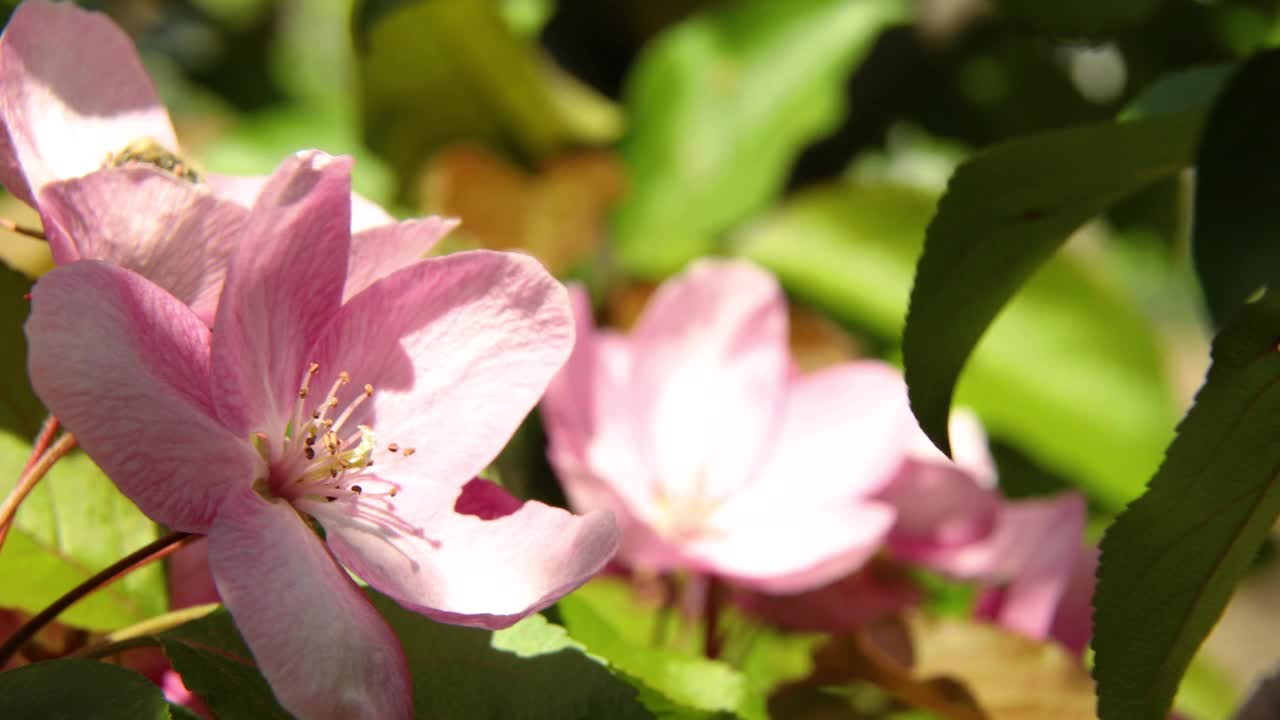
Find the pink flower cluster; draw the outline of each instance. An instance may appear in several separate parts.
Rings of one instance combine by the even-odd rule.
[[[1000,497],[983,435],[974,418],[957,416],[955,463],[929,446],[910,413],[900,372],[881,361],[861,361],[801,374],[790,357],[785,299],[773,278],[746,262],[701,261],[661,287],[630,335],[595,328],[585,292],[566,289],[528,256],[478,251],[423,260],[423,255],[454,223],[437,218],[399,222],[350,191],[350,160],[308,150],[286,159],[269,178],[237,178],[197,173],[181,158],[173,129],[128,39],[105,18],[70,6],[30,0],[17,9],[0,42],[0,182],[39,211],[58,266],[36,283],[27,329],[30,377],[40,397],[126,495],[159,524],[208,536],[208,562],[216,588],[284,707],[307,718],[403,718],[412,715],[409,673],[398,641],[347,571],[414,611],[445,622],[499,629],[546,607],[593,576],[615,555],[629,568],[653,572],[694,571],[734,584],[744,605],[785,622],[798,609],[829,627],[916,599],[911,591],[884,597],[861,573],[873,558],[982,583],[981,613],[1020,632],[1082,648],[1087,638],[1092,553],[1081,544],[1085,507],[1074,495],[1009,503]],[[577,514],[526,501],[477,478],[543,394],[551,458]]]
[[[1012,502],[1003,500],[995,486],[995,469],[976,418],[958,413],[952,424],[956,461],[949,460],[931,445],[912,418],[900,372],[879,360],[854,362],[801,374],[790,359],[785,298],[772,276],[744,262],[702,260],[657,290],[629,336],[593,326],[588,298],[581,289],[573,290],[578,339],[568,363],[551,384],[543,403],[552,462],[576,510],[612,510],[623,533],[618,559],[631,569],[654,572],[685,569],[731,581],[742,604],[788,627],[840,631],[916,601],[919,595],[901,581],[881,582],[874,573],[854,574],[878,553],[892,562],[982,584],[979,613],[1034,638],[1055,638],[1077,652],[1087,644],[1095,551],[1082,545],[1086,508],[1076,495]]]

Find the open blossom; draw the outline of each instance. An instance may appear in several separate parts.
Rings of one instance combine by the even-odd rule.
[[[844,364],[806,375],[796,372],[789,356],[785,300],[774,278],[749,263],[705,260],[658,288],[630,336],[593,328],[587,296],[579,290],[574,297],[579,336],[572,357],[552,384],[543,404],[552,461],[573,506],[580,510],[606,508],[615,512],[623,535],[619,558],[634,568],[660,571],[686,567],[768,592],[795,593],[832,581],[860,566],[879,549],[895,517],[891,506],[872,497],[890,481],[912,423],[900,374],[883,363],[867,361]]]
[[[173,126],[129,38],[105,16],[64,3],[29,0],[16,9],[0,38],[0,184],[40,212],[55,261],[60,264],[80,259],[104,259],[140,273],[193,307],[207,322],[212,320],[229,256],[244,229],[250,208],[268,178],[198,174],[182,159]],[[353,194],[351,215],[353,232],[384,226],[394,220],[375,204]],[[441,237],[454,223],[434,219],[435,233]],[[365,244],[359,234],[352,244],[354,254]],[[86,226],[109,225],[98,232],[86,232]],[[385,249],[386,238],[369,241]]]
[[[546,606],[594,574],[616,550],[617,532],[607,512],[579,516],[534,502],[520,504],[495,486],[472,480],[499,451],[569,353],[574,330],[564,289],[529,257],[479,251],[414,262],[346,297],[350,243],[349,161],[308,152],[285,161],[256,200],[230,263],[212,331],[186,304],[138,274],[101,261],[80,261],[54,269],[35,285],[28,328],[30,376],[39,395],[105,471],[149,516],[173,529],[208,534],[210,566],[220,594],[281,703],[304,718],[405,718],[411,714],[409,677],[398,641],[340,564],[406,607],[444,621],[497,629]]]

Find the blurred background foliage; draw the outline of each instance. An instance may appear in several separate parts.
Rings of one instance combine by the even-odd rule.
[[[561,277],[588,283],[607,322],[629,324],[652,285],[700,254],[744,255],[775,271],[793,299],[793,338],[802,366],[811,367],[864,354],[895,359],[911,281],[927,225],[952,169],[977,148],[1033,132],[1113,119],[1168,74],[1198,68],[1146,98],[1167,107],[1203,100],[1234,61],[1280,39],[1280,2],[1271,0],[1155,0],[1053,4],[1019,0],[112,0],[82,4],[108,13],[133,35],[192,159],[208,171],[266,174],[288,153],[307,146],[356,156],[355,188],[401,215],[448,213],[464,220],[443,250],[484,247],[530,251]],[[1016,297],[978,347],[957,389],[959,403],[977,409],[990,431],[1007,493],[1021,497],[1074,486],[1089,494],[1100,529],[1149,479],[1207,365],[1208,323],[1188,266],[1188,179],[1180,176],[1158,182],[1086,226]],[[1218,664],[1197,664],[1179,703],[1195,717],[1217,717],[1269,657],[1249,649],[1275,647],[1264,628],[1248,635],[1230,613],[1206,651]],[[495,466],[495,475],[520,494],[558,500],[535,417]],[[15,366],[0,411],[6,431],[29,437],[42,417]],[[0,250],[5,262],[32,277],[50,265],[41,245],[6,234]],[[573,599],[566,611],[571,626],[609,621],[608,592]],[[3,334],[15,337],[24,309],[5,306]],[[0,216],[31,223],[31,213],[6,197]],[[597,627],[588,646],[624,641]],[[1252,585],[1277,585],[1267,566]],[[86,605],[85,622],[110,622]],[[1254,606],[1248,582],[1237,606]]]

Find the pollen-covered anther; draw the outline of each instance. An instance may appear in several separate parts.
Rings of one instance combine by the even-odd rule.
[[[398,444],[393,442],[387,445],[387,450],[392,453],[398,452],[400,448]]]

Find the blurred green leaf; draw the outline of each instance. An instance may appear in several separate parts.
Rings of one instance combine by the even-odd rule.
[[[1254,56],[1238,70],[1208,115],[1198,153],[1192,235],[1192,255],[1208,309],[1219,327],[1255,292],[1280,280],[1280,140],[1276,130],[1280,114],[1273,103],[1280,71],[1280,49]]]
[[[82,718],[97,720],[169,720],[170,713],[160,688],[136,672],[114,665],[92,660],[78,659],[64,659],[31,664],[0,674],[0,718],[16,720],[78,720]]]
[[[44,407],[34,393],[27,376],[26,359],[26,341],[23,326],[29,311],[29,301],[25,298],[33,282],[21,273],[0,263],[0,346],[7,349],[0,356],[0,431],[7,431],[29,440],[36,435],[46,414]]]
[[[1233,65],[1206,65],[1169,73],[1148,86],[1117,116],[1120,121],[1131,121],[1162,114],[1169,114],[1193,110],[1206,110],[1212,104],[1235,69]]]
[[[976,409],[992,434],[1014,443],[1044,466],[1072,478],[1107,508],[1117,509],[1137,494],[1159,461],[1175,419],[1154,335],[1132,301],[1067,253],[1048,260],[1007,307],[976,348],[958,392],[959,403]],[[894,343],[905,314],[915,265],[934,201],[933,195],[910,188],[849,184],[807,192],[750,227],[737,238],[733,249],[773,270],[791,293]],[[949,278],[991,283],[993,277],[985,267],[956,263]],[[919,360],[938,362],[937,345],[925,344]],[[955,322],[969,300],[951,300],[950,322]]]
[[[630,128],[621,146],[630,181],[630,193],[614,215],[612,228],[620,262],[628,272],[656,277],[676,271],[691,258],[710,250],[718,234],[767,204],[784,182],[793,158],[804,146],[834,129],[844,115],[844,82],[884,28],[907,17],[905,5],[897,0],[795,0],[791,1],[747,0],[684,21],[655,41],[641,57],[625,92]]]
[[[368,2],[356,11],[355,28],[365,136],[368,145],[396,170],[404,190],[412,186],[426,159],[436,150],[459,140],[477,141],[532,161],[541,161],[567,146],[609,142],[619,134],[621,120],[614,106],[561,71],[530,42],[514,34],[492,0],[402,0],[398,2]]]
[[[649,711],[664,719],[714,717],[720,713],[750,720],[767,718],[764,694],[753,689],[744,675],[723,662],[653,646],[648,638],[641,639],[645,625],[652,632],[653,613],[637,606],[631,596],[619,584],[597,579],[562,600],[558,606],[565,624],[573,638],[583,644],[587,650],[606,659],[615,669],[641,689],[641,699]]]
[[[1188,718],[1207,718],[1230,717],[1240,701],[1239,693],[1233,688],[1232,678],[1201,654],[1192,661],[1178,688],[1174,703],[1175,710]]]
[[[1094,624],[1095,668],[1101,718],[1131,720],[1164,718],[1181,678],[1198,646],[1215,623],[1280,512],[1280,443],[1275,442],[1280,406],[1280,357],[1276,341],[1280,320],[1280,294],[1272,293],[1244,308],[1214,341],[1212,368],[1166,457],[1144,495],[1121,514],[1103,538]]]
[[[156,526],[127,499],[88,457],[77,452],[60,460],[27,498],[17,514],[0,559],[0,577],[11,579],[0,584],[0,607],[15,607],[33,613],[41,610],[90,576],[156,538]],[[162,567],[157,562],[130,573],[80,601],[59,617],[64,623],[96,630],[111,630],[149,618],[165,610],[166,596]],[[0,432],[0,498],[14,487],[32,450],[28,442],[11,434]]]
[[[1106,123],[1021,137],[981,152],[958,168],[929,226],[924,249],[917,270],[903,336],[904,365],[913,409],[927,435],[944,451],[949,448],[947,422],[956,381],[970,353],[998,313],[1029,277],[1084,223],[1123,198],[1187,166],[1202,118],[1198,113],[1178,113],[1127,123]],[[1097,403],[1082,425],[1094,424],[1104,402],[1108,412],[1143,412],[1102,391],[1107,389],[1067,377],[1069,384],[1057,388],[1040,379],[1046,391],[1067,398],[1074,396]],[[1029,369],[1041,375],[1067,363],[1080,349],[1072,346],[1027,348],[1043,363]],[[1146,475],[1146,455],[1138,465],[1127,463],[1123,470],[1144,469],[1128,479],[1128,488],[1093,487],[1109,494],[1111,504],[1131,498],[1132,483]],[[1119,333],[1107,335],[1121,353],[1130,343]],[[1086,334],[1117,326],[1098,314],[1099,330],[1074,330]],[[1072,432],[1057,441],[1059,445],[1073,443]],[[1123,483],[1125,476],[1098,468]],[[1030,331],[1043,320],[1028,317]],[[1047,277],[1046,282],[1063,285],[1059,278]],[[1123,457],[1109,457],[1106,462],[1124,462]],[[1010,357],[1002,360],[1012,370]]]
[[[1077,0],[1073,2],[1044,2],[1040,0],[997,0],[996,4],[1005,15],[1025,23],[1042,32],[1074,37],[1095,37],[1109,34],[1140,23],[1157,8],[1162,0]]]

